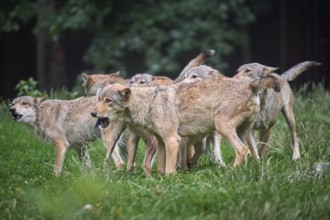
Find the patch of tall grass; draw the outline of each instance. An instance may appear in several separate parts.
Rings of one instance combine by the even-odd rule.
[[[51,175],[54,153],[53,146],[37,137],[28,126],[11,121],[7,103],[3,102],[0,107],[0,219],[173,219],[321,219],[330,219],[330,182],[329,174],[316,169],[316,164],[330,162],[330,126],[329,121],[330,97],[329,92],[321,85],[313,85],[310,90],[303,87],[294,91],[295,97],[294,109],[302,159],[295,161],[291,160],[292,153],[289,129],[282,115],[273,128],[268,155],[259,161],[255,161],[249,156],[247,164],[237,168],[231,166],[234,159],[234,151],[224,140],[222,150],[227,167],[220,168],[203,155],[196,167],[188,171],[178,171],[175,175],[163,176],[156,175],[155,168],[153,178],[146,178],[140,166],[145,150],[144,143],[140,142],[136,161],[137,165],[135,172],[117,171],[112,164],[108,169],[102,169],[104,150],[101,139],[87,145],[93,165],[89,171],[82,167],[75,151],[71,150],[67,154],[62,175],[57,178]]]

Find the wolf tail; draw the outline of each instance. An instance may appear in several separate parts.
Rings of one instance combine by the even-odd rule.
[[[281,88],[279,80],[274,76],[270,75],[265,77],[264,77],[260,79],[254,81],[250,83],[250,87],[255,94],[259,94],[263,92],[265,90],[269,88],[273,88],[275,92],[280,92]]]
[[[292,67],[280,75],[287,81],[292,81],[298,77],[301,73],[311,68],[319,66],[323,64],[313,61],[304,61],[306,62],[302,62]]]

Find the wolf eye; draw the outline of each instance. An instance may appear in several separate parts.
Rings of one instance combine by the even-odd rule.
[[[22,105],[28,105],[28,102],[24,101],[23,100]]]
[[[112,102],[112,99],[110,98],[105,98],[105,102],[108,103]]]
[[[199,75],[194,74],[190,77],[194,79],[199,77],[197,76]]]

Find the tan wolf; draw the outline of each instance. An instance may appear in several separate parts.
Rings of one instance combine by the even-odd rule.
[[[270,89],[264,91],[260,96],[261,101],[260,110],[253,127],[253,129],[258,130],[260,135],[259,154],[263,155],[267,152],[268,146],[267,144],[270,136],[270,130],[277,120],[279,113],[282,112],[286,120],[291,132],[292,138],[293,154],[292,158],[297,160],[300,156],[298,140],[295,130],[295,121],[293,111],[293,95],[290,87],[287,81],[292,81],[303,72],[314,67],[321,65],[322,64],[312,61],[305,61],[294,66],[280,75],[274,73],[270,74],[278,78],[281,85],[281,91],[277,93]],[[270,67],[257,63],[252,63],[246,64],[238,68],[238,74],[234,78],[251,81],[262,78],[265,75],[278,69],[279,68]],[[216,74],[208,69],[201,67],[193,68],[185,74],[185,78],[190,79],[198,80],[215,77]],[[214,144],[214,155],[218,154],[221,156],[220,145]],[[199,154],[195,154],[194,158],[192,159],[192,163],[195,163],[201,154],[199,151]],[[256,145],[253,135],[247,139],[252,141],[249,145]]]
[[[42,98],[36,98],[29,96],[22,96],[13,100],[9,109],[15,121],[22,122],[32,125],[35,129],[37,133],[46,139],[50,140],[54,144],[55,152],[55,160],[53,169],[53,173],[55,176],[59,176],[61,172],[66,152],[69,146],[73,147],[77,152],[80,158],[85,165],[90,166],[90,162],[87,149],[82,144],[95,139],[101,135],[100,129],[98,125],[108,123],[107,120],[100,120],[96,121],[94,118],[90,117],[90,113],[98,101],[96,96],[90,97],[83,97],[68,101],[64,100],[45,100],[46,97]],[[112,157],[117,168],[121,168],[123,166],[123,162],[116,148]],[[103,129],[102,133],[108,133],[107,129]]]
[[[293,105],[294,97],[290,86],[288,82],[293,80],[303,72],[311,68],[321,65],[320,63],[312,61],[305,61],[294,66],[280,75],[275,73],[270,74],[278,80],[281,86],[281,91],[277,93],[270,89],[264,91],[260,96],[261,100],[260,111],[252,128],[259,131],[260,143],[258,149],[260,155],[264,155],[267,151],[268,147],[268,143],[271,133],[271,129],[277,121],[280,111],[285,118],[291,133],[292,146],[293,150],[292,159],[296,160],[300,158],[299,144],[296,132],[294,112],[293,111]],[[241,66],[238,68],[237,73],[234,78],[253,81],[254,80],[259,79],[278,69],[279,68],[270,67],[257,63],[250,63]],[[249,144],[255,144],[254,138],[250,137],[253,142]]]
[[[211,131],[216,130],[231,144],[235,151],[236,155],[234,166],[238,166],[246,160],[248,150],[242,141],[246,132],[248,133],[259,110],[259,106],[260,102],[258,94],[267,88],[271,87],[278,91],[280,90],[277,80],[273,77],[269,77],[248,83],[235,79],[224,77],[217,77],[219,78],[208,79],[191,83],[179,83],[168,86],[144,87],[128,87],[124,85],[117,84],[106,86],[101,92],[99,96],[99,101],[91,114],[95,117],[102,118],[108,117],[113,124],[117,123],[127,122],[138,127],[146,129],[157,136],[159,141],[158,148],[158,162],[157,169],[159,173],[169,174],[176,172],[176,163],[181,137],[189,137],[189,141],[193,144],[194,140],[200,140],[201,136],[204,136]],[[107,145],[112,147],[108,149],[108,157],[113,149],[113,145]]]
[[[121,152],[125,159],[127,163],[126,167],[128,171],[133,171],[135,168],[135,159],[137,148],[138,143],[141,137],[145,143],[146,147],[146,151],[144,159],[141,165],[146,175],[147,176],[151,176],[152,161],[156,151],[158,142],[155,136],[146,131],[137,131],[130,127],[126,127],[121,134],[116,143],[116,148],[120,149]],[[93,95],[100,91],[104,86],[115,83],[128,84],[132,86],[144,86],[153,81],[153,83],[162,83],[167,84],[174,81],[166,77],[160,76],[155,77],[149,74],[137,74],[130,79],[125,80],[119,76],[119,72],[116,73],[105,75],[102,74],[82,75],[84,82],[85,91],[89,95]],[[103,139],[106,140],[112,135],[108,134],[105,134]],[[109,162],[108,160],[104,160],[104,167],[108,166]],[[107,127],[103,130],[109,130]]]

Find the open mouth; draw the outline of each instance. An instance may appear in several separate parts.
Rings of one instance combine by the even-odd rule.
[[[13,113],[12,116],[13,120],[17,120],[16,121],[21,119],[23,116],[24,115]]]
[[[105,118],[97,118],[97,120],[95,126],[96,127],[101,126],[103,128],[107,128],[105,127],[109,126],[110,121],[108,117],[103,117]]]

